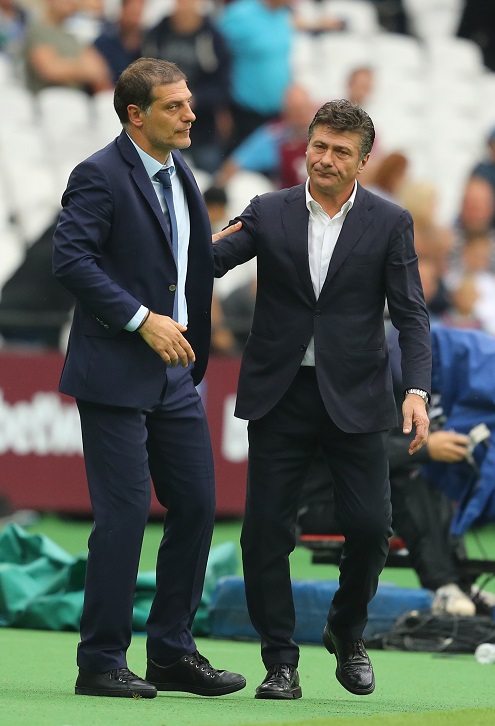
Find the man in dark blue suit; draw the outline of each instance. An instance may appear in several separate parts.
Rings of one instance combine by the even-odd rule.
[[[252,622],[261,636],[262,656],[268,674],[256,691],[256,698],[301,698],[298,670],[299,649],[292,638],[295,620],[288,557],[294,546],[298,498],[304,478],[318,445],[323,449],[335,482],[336,511],[346,539],[340,567],[340,586],[332,601],[323,634],[323,644],[337,659],[336,679],[349,691],[362,696],[374,691],[374,672],[362,639],[370,601],[375,593],[388,550],[391,514],[386,442],[388,430],[398,424],[384,326],[384,302],[398,331],[402,358],[404,434],[416,430],[408,452],[413,453],[426,443],[429,422],[426,410],[431,374],[429,323],[414,250],[412,218],[407,211],[364,190],[355,179],[368,161],[374,138],[374,126],[366,112],[344,99],[327,103],[317,112],[309,128],[306,157],[309,179],[304,184],[254,198],[239,218],[243,229],[214,245],[216,276],[257,255],[257,294],[251,331],[242,359],[235,415],[249,421],[248,489],[242,543],[247,602]]]
[[[153,698],[159,690],[179,690],[204,695],[224,695],[245,687],[243,676],[214,668],[198,652],[190,629],[200,601],[215,515],[213,458],[205,413],[195,387],[203,378],[209,351],[213,265],[211,229],[204,203],[192,174],[179,153],[190,145],[189,132],[195,118],[185,77],[173,63],[141,57],[125,70],[115,86],[114,105],[124,130],[116,140],[77,166],[70,176],[54,238],[53,274],[77,299],[60,390],[76,398],[81,420],[85,462],[94,518],[90,541],[75,694]],[[131,638],[134,593],[142,541],[150,504],[150,474],[158,500],[167,509],[156,569],[157,588],[147,625],[147,669],[145,681],[127,669],[126,654]]]

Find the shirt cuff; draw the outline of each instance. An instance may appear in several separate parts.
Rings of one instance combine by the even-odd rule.
[[[135,332],[142,322],[143,322],[149,311],[150,310],[146,307],[142,305],[141,306],[133,317],[126,325],[124,329],[130,332]]]

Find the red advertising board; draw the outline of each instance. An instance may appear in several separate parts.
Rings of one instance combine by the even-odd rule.
[[[65,513],[90,514],[90,506],[85,477],[78,413],[73,399],[57,392],[58,381],[64,358],[56,353],[37,354],[1,352],[0,357],[0,491],[8,496],[16,508]],[[244,506],[247,450],[246,422],[233,418],[233,410],[239,365],[239,359],[212,359],[200,389],[209,421],[215,458],[217,489],[217,516],[240,516]],[[161,514],[161,507],[153,496],[152,514]]]

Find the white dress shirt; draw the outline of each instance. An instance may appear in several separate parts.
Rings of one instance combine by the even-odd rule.
[[[309,211],[308,238],[308,255],[311,278],[316,299],[318,299],[327,275],[331,258],[347,214],[354,204],[357,190],[357,182],[355,181],[353,191],[350,197],[343,205],[340,211],[331,218],[312,197],[309,190],[309,178],[306,183],[306,205]],[[315,366],[314,336],[312,337],[309,344],[302,362],[303,366]]]
[[[178,305],[178,323],[187,326],[188,318],[187,304],[185,292],[185,286],[187,274],[188,251],[190,234],[190,221],[187,200],[182,184],[173,164],[173,159],[171,154],[163,165],[144,151],[130,138],[137,151],[149,176],[163,212],[166,208],[162,185],[154,176],[162,169],[169,168],[171,177],[173,197],[178,233],[178,279],[176,292]],[[124,328],[129,331],[135,331],[149,310],[142,305],[137,312]]]

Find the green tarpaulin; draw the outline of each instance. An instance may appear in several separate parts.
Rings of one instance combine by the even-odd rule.
[[[46,536],[38,534],[31,535],[18,525],[10,524],[0,535],[0,626],[33,629],[64,630],[78,630],[83,602],[83,593],[87,555],[77,557],[71,556]],[[202,599],[193,626],[193,633],[198,636],[209,635],[208,608],[219,577],[236,574],[238,567],[236,550],[233,543],[225,543],[212,549],[209,557]],[[138,574],[134,606],[133,627],[134,631],[144,631],[155,590],[155,572]]]

